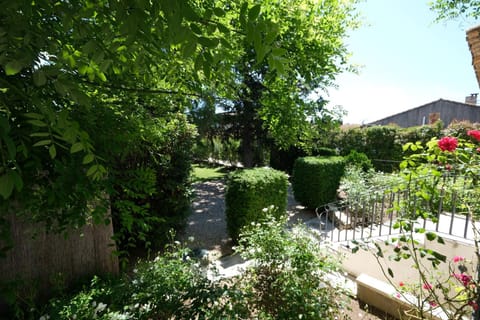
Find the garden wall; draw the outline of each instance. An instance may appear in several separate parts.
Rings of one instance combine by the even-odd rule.
[[[345,253],[345,258],[342,263],[345,271],[355,277],[363,273],[380,280],[386,281],[385,277],[380,267],[373,254],[373,253],[360,250],[353,255],[349,250],[342,250],[345,248],[338,247]],[[467,240],[441,234],[446,244],[439,244],[435,241],[429,241],[425,240],[423,235],[418,235],[417,240],[421,242],[421,246],[434,250],[446,256],[449,262],[454,256],[460,256],[465,258],[470,261],[475,261],[475,248],[472,242]],[[400,281],[407,283],[415,283],[418,279],[418,272],[412,266],[412,260],[402,260],[398,262],[388,260],[388,257],[393,254],[394,245],[386,245],[381,241],[376,242],[382,249],[385,259],[380,259],[385,268],[390,267],[394,274],[393,282],[397,283]],[[448,268],[448,264],[444,263],[439,265],[439,274],[448,276],[451,272]],[[431,263],[425,260],[422,260],[426,266],[431,265]],[[371,250],[376,251],[373,245]]]

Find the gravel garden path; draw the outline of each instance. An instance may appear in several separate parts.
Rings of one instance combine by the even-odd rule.
[[[229,255],[233,253],[232,244],[227,232],[226,223],[224,193],[225,195],[225,184],[223,179],[194,183],[195,197],[191,207],[192,212],[188,220],[186,229],[180,239],[186,241],[190,248],[208,250],[208,260],[215,260]],[[289,185],[287,210],[290,223],[296,223],[301,221],[314,224],[317,219],[315,213],[304,209],[304,207],[298,204],[295,200],[290,186]],[[346,310],[347,319],[356,320],[379,320],[392,319],[379,311],[370,310],[356,300],[352,299],[350,305],[350,310]]]
[[[194,183],[194,200],[191,207],[192,212],[188,220],[186,229],[181,239],[187,241],[192,248],[204,249],[210,251],[211,258],[216,258],[227,255],[232,253],[232,242],[227,233],[224,196],[225,192],[225,184],[223,179]],[[310,211],[305,210],[303,206],[299,205],[295,200],[289,186],[287,211],[289,215],[289,220],[293,223],[300,220],[305,221],[315,218],[315,214]],[[189,242],[188,238],[193,238],[193,241]]]

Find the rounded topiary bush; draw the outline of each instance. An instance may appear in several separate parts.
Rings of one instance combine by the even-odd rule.
[[[373,165],[371,161],[366,154],[361,152],[357,152],[356,150],[351,150],[349,154],[345,157],[346,164],[356,166],[360,168],[365,172],[367,172],[371,169],[373,169]]]
[[[312,209],[336,200],[336,193],[339,186],[340,180],[343,175],[345,166],[345,161],[343,157],[335,156],[333,157],[308,157],[298,158],[295,162],[293,172],[293,180],[292,185],[295,199],[303,205]]]
[[[247,169],[234,172],[228,177],[225,198],[226,206],[227,228],[230,236],[236,241],[242,227],[251,223],[261,220],[266,214],[264,208],[273,206],[272,210],[268,210],[272,215],[277,217],[286,214],[288,180],[285,173],[269,168],[256,168],[254,169]]]

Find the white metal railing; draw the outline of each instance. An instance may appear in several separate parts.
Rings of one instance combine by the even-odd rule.
[[[370,196],[363,196],[359,198],[348,198],[317,207],[316,212],[319,219],[323,237],[333,242],[338,242],[380,237],[398,234],[399,230],[393,227],[398,218],[408,218],[413,217],[412,213],[417,213],[415,217],[423,214],[424,218],[417,219],[417,224],[424,229],[465,239],[473,240],[473,216],[480,216],[480,191],[471,177],[450,175],[441,177],[425,177],[421,179],[413,180],[406,186],[402,188],[377,191]],[[429,187],[436,188],[436,192],[427,195],[428,200],[419,192],[424,184],[429,182]],[[471,206],[469,211],[464,204],[468,202]],[[477,221],[475,226],[480,227]]]

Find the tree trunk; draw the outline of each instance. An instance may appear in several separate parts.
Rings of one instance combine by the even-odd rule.
[[[249,131],[247,127],[242,134],[242,138],[240,148],[240,152],[241,162],[245,168],[251,168],[255,166],[254,157],[254,138],[251,130],[250,129]]]

